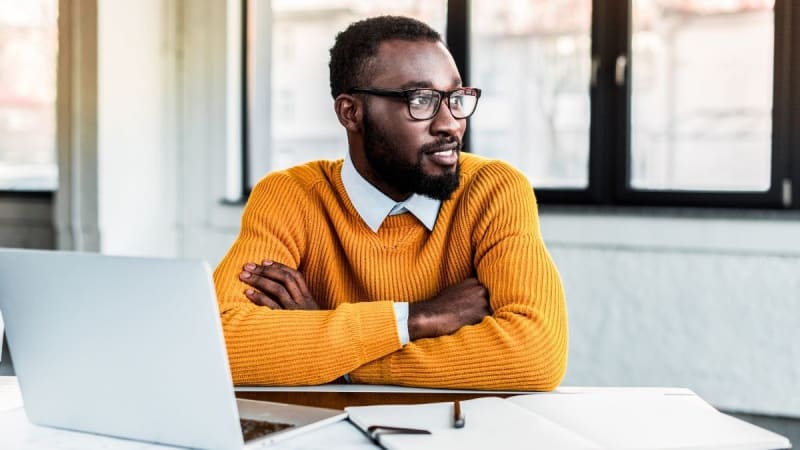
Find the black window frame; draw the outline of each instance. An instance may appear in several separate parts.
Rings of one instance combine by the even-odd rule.
[[[800,209],[800,3],[793,4],[793,0],[775,0],[775,21],[771,167],[770,188],[766,192],[681,190],[652,190],[636,189],[631,186],[630,114],[631,106],[631,68],[635,61],[631,61],[632,19],[632,0],[622,1],[592,0],[591,54],[598,67],[594,85],[587,80],[591,103],[589,140],[588,186],[582,189],[551,188],[534,186],[539,203],[559,205],[643,206],[755,209]],[[470,84],[470,23],[471,0],[448,0],[445,38],[466,86]],[[242,170],[243,193],[248,196],[252,186],[247,176],[249,172],[247,136],[248,126],[247,95],[248,91],[247,66],[247,0],[242,0],[243,27],[243,76],[242,127],[243,145]],[[620,86],[614,80],[615,61],[619,55],[627,56],[625,83]],[[470,147],[469,127],[464,140],[466,152]]]

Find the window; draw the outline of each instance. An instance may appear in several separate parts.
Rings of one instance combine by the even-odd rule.
[[[590,118],[590,99],[588,87],[591,73],[591,0],[573,1],[540,1],[516,2],[474,1],[472,5],[470,82],[484,90],[480,105],[471,123],[472,150],[486,156],[506,160],[527,174],[537,188],[584,188],[588,186],[588,169]]]
[[[57,20],[58,0],[34,0],[22,2],[11,0],[0,0],[0,190],[13,191],[54,191],[57,186],[57,173],[55,143],[55,109],[57,46]]]
[[[631,185],[638,189],[733,191],[765,192],[770,188],[774,47],[774,1],[739,1],[667,2],[655,0],[638,0],[633,2],[631,125]]]
[[[334,115],[328,90],[327,53],[335,33],[356,18],[386,12],[415,16],[433,25],[445,35],[466,83],[484,89],[480,105],[470,124],[466,150],[509,161],[528,175],[542,203],[798,208],[800,191],[800,118],[794,108],[800,99],[800,8],[791,0],[631,0],[622,3],[594,0],[459,0],[387,2],[294,2],[273,0],[269,15],[254,15],[260,22],[251,24],[249,57],[250,144],[246,153],[251,163],[245,191],[265,172],[316,158],[342,157],[346,143]],[[250,8],[262,8],[270,2],[249,1]]]

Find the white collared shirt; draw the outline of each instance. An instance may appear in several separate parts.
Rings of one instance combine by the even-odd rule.
[[[428,230],[432,232],[442,201],[418,194],[413,194],[405,201],[397,202],[387,196],[362,177],[357,171],[348,154],[344,161],[341,173],[343,183],[348,196],[356,210],[364,221],[373,232],[377,233],[386,216],[409,212],[417,218]]]
[[[442,202],[419,194],[413,194],[405,201],[397,202],[388,197],[365,179],[357,171],[348,154],[344,160],[341,173],[342,181],[346,192],[351,202],[362,219],[373,232],[377,233],[385,219],[389,216],[408,212],[415,216],[429,231],[433,230]],[[407,344],[410,340],[408,328],[408,318],[409,308],[407,302],[395,302],[394,306],[397,323],[398,334],[402,345]]]

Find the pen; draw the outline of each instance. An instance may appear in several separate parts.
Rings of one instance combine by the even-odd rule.
[[[453,428],[463,428],[465,424],[465,417],[463,412],[461,408],[460,401],[454,401],[453,418]]]

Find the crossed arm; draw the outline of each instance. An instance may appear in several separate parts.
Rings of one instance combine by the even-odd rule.
[[[454,333],[463,326],[477,324],[485,317],[491,315],[488,292],[475,278],[469,278],[445,289],[431,299],[409,304],[409,337],[413,341],[424,338],[434,338]],[[301,310],[319,310],[320,306],[312,297],[302,273],[283,264],[266,259],[262,264],[246,263],[238,278],[252,287],[245,290],[245,295],[254,304],[272,309]]]

